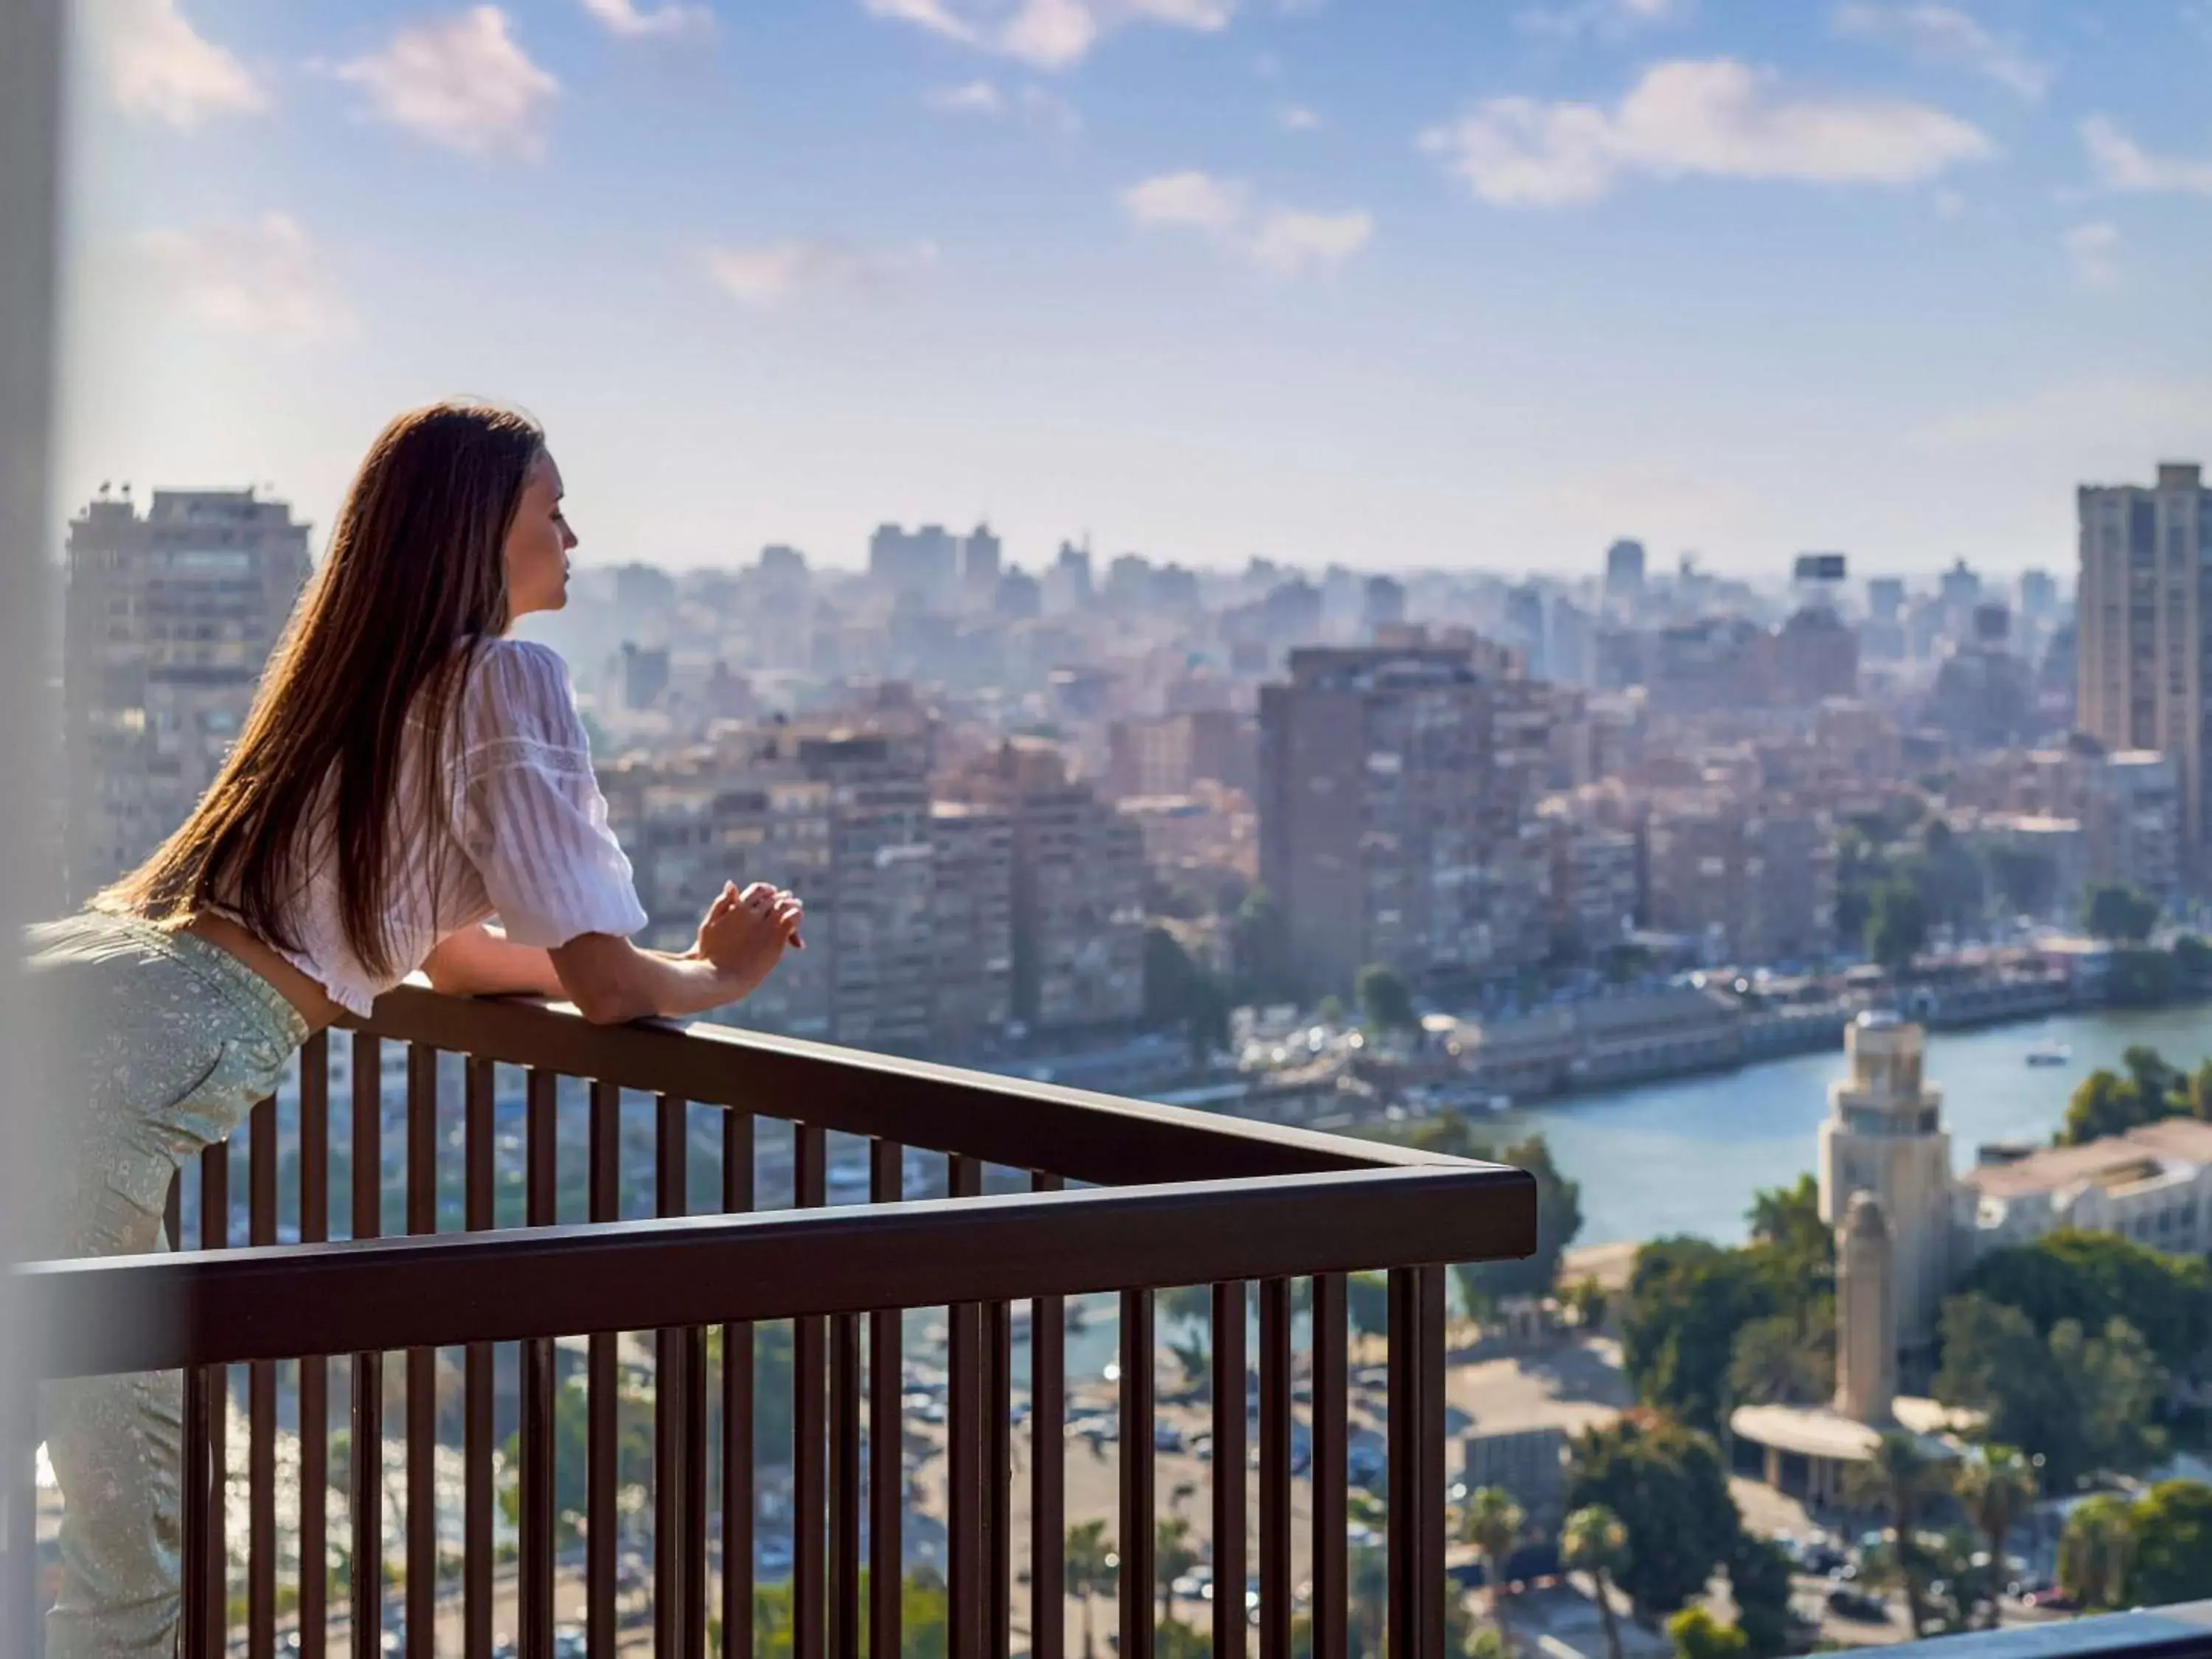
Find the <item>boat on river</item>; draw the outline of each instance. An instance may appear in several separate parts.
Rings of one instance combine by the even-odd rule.
[[[2047,1041],[2032,1046],[2026,1053],[2026,1063],[2030,1066],[2064,1066],[2071,1061],[2071,1046],[2062,1042]]]

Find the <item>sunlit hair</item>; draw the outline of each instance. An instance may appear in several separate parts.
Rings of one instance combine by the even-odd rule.
[[[144,864],[96,896],[93,908],[171,921],[216,905],[278,950],[297,949],[293,924],[313,856],[335,860],[343,932],[357,960],[379,976],[398,971],[386,930],[402,847],[438,845],[428,831],[445,798],[446,744],[420,744],[414,822],[401,823],[400,776],[410,717],[434,733],[448,732],[477,643],[503,633],[510,619],[503,549],[532,466],[544,445],[541,426],[523,414],[495,406],[443,403],[400,415],[379,434],[350,486],[323,561],[307,586],[267,666],[240,738],[197,809]],[[302,843],[327,787],[330,842],[317,853]]]

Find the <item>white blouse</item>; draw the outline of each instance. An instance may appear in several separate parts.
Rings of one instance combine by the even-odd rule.
[[[445,937],[495,915],[516,943],[550,948],[592,932],[629,936],[646,925],[630,864],[611,833],[564,665],[554,651],[533,642],[495,638],[479,646],[447,738],[446,794],[428,846],[421,844],[419,809],[403,804],[393,852],[404,860],[390,890],[389,935],[398,971],[388,979],[372,975],[346,944],[330,819],[320,813],[310,836],[308,889],[291,925],[296,948],[281,952],[348,1010],[366,1017],[376,996],[419,966]],[[419,745],[402,757],[399,799],[414,803]]]

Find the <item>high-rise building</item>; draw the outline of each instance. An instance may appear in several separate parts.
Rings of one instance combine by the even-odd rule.
[[[1012,1017],[1014,848],[1012,820],[1000,809],[966,802],[937,801],[932,806],[930,832],[933,844],[933,1040],[940,1048],[959,1053],[1002,1037]]]
[[[1875,621],[1884,623],[1896,623],[1901,619],[1907,594],[1903,579],[1893,577],[1875,577],[1868,581],[1868,599],[1869,614]]]
[[[1646,551],[1642,542],[1626,538],[1615,541],[1608,549],[1606,563],[1605,595],[1607,600],[1632,608],[1643,599],[1646,574]]]
[[[1832,826],[1824,816],[1777,807],[1764,809],[1723,793],[1692,793],[1655,802],[1645,830],[1650,924],[1661,931],[1705,939],[1715,951],[1743,963],[1765,963],[1803,960],[1821,954],[1832,942],[1837,869]]]
[[[1479,672],[1468,646],[1409,646],[1294,650],[1286,682],[1261,688],[1260,807],[1262,881],[1285,916],[1292,966],[1310,993],[1349,993],[1362,965],[1387,964],[1417,981],[1471,981],[1515,970],[1542,955],[1548,937],[1548,842],[1532,816],[1533,795],[1548,769],[1549,687]]]
[[[878,586],[893,595],[910,597],[932,608],[951,609],[958,586],[961,566],[961,543],[940,526],[927,525],[909,533],[895,524],[884,524],[873,533],[870,545],[869,575]]]
[[[242,490],[157,490],[143,516],[126,492],[118,499],[105,492],[69,526],[65,613],[65,742],[69,750],[68,883],[77,899],[138,865],[180,823],[211,782],[243,726],[266,660],[310,572],[307,525],[293,520],[289,505]]]
[[[1002,568],[1003,546],[1000,538],[985,524],[980,524],[960,544],[960,585],[964,607],[970,611],[988,612],[994,608]]]
[[[1081,610],[1090,604],[1094,593],[1091,559],[1087,548],[1079,548],[1070,543],[1063,543],[1053,566],[1047,570],[1042,582],[1043,610],[1048,614],[1061,615]]]
[[[1406,619],[1407,594],[1404,584],[1388,575],[1376,575],[1367,578],[1362,588],[1362,622],[1364,631],[1371,640],[1381,629],[1402,625]]]
[[[1061,753],[1051,744],[1025,739],[1008,744],[951,783],[956,793],[1002,811],[1012,823],[1013,852],[1012,1000],[1015,1015],[1036,1034],[1127,1025],[1143,1011],[1144,854],[1141,830],[1084,783],[1069,778]]]
[[[2082,487],[2078,493],[2080,568],[2077,608],[2078,724],[2114,750],[2162,750],[2175,761],[2180,788],[2184,860],[2187,878],[2200,884],[2206,877],[2207,828],[2212,826],[2212,729],[2205,717],[2205,699],[2212,694],[2212,605],[2207,602],[2207,576],[2212,574],[2212,499],[2197,465],[2163,464],[2153,486]]]

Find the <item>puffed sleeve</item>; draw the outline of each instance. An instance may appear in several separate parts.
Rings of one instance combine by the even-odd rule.
[[[632,867],[609,827],[606,805],[592,770],[586,735],[576,710],[564,665],[554,652],[535,643],[500,640],[481,649],[461,698],[458,792],[462,842],[508,936],[519,943],[551,948],[589,933],[633,935],[648,921],[635,893]]]

